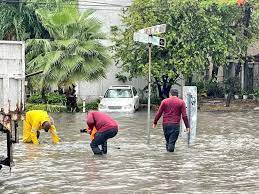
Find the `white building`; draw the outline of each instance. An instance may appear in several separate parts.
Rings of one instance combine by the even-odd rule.
[[[95,1],[89,0],[90,1],[82,0],[78,0],[78,5],[80,12],[89,8],[95,10],[95,17],[99,19],[102,23],[104,32],[110,33],[111,26],[121,26],[121,16],[123,7],[129,6],[132,0],[93,0]],[[89,100],[97,98],[101,95],[104,95],[104,93],[109,86],[114,85],[123,85],[124,83],[118,81],[115,77],[116,75],[121,69],[115,66],[115,61],[114,64],[110,66],[107,71],[106,78],[98,81],[92,82],[80,82],[77,87],[77,95],[79,99],[84,100]],[[138,89],[143,89],[147,85],[147,81],[140,79],[135,79],[131,82],[126,83],[124,84],[129,84],[134,86]],[[107,46],[111,42],[107,41]],[[122,5],[120,6],[117,5]]]

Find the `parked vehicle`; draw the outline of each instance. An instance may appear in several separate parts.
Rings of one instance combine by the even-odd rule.
[[[106,112],[128,112],[132,113],[136,111],[139,107],[139,97],[137,91],[133,86],[127,85],[116,85],[109,87],[109,88],[105,93],[105,95],[100,97],[100,103],[98,109],[99,111]]]

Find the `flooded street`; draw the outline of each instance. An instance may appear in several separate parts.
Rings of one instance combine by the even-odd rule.
[[[12,175],[9,174],[9,168],[5,167],[0,171],[0,193],[6,194],[25,193],[153,193],[259,193],[259,112],[218,113],[199,112],[198,119],[197,140],[188,149],[186,139],[179,137],[175,153],[166,153],[165,148],[165,143],[161,127],[161,119],[157,128],[151,130],[151,145],[146,145],[146,112],[138,112],[132,115],[116,114],[111,115],[119,122],[120,128],[118,135],[108,142],[108,156],[94,156],[89,145],[90,139],[89,134],[79,134],[79,128],[85,128],[84,114],[51,114],[54,118],[59,135],[62,141],[59,145],[52,145],[49,134],[43,133],[41,138],[43,143],[38,146],[23,143],[15,144],[14,155],[15,165],[12,169]],[[4,153],[5,147],[4,135],[0,133],[0,155]]]

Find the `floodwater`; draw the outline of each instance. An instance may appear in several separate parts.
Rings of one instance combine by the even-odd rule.
[[[62,142],[58,145],[52,145],[47,133],[42,133],[41,139],[43,143],[37,146],[30,144],[19,143],[15,145],[14,153],[15,165],[10,176],[8,167],[4,167],[0,172],[0,193],[6,194],[23,193],[106,193],[208,193],[259,193],[259,112],[217,113],[200,112],[198,118],[198,129],[196,142],[188,149],[185,137],[179,137],[175,153],[166,153],[161,125],[156,129],[151,129],[151,145],[146,145],[146,112],[138,112],[131,115],[111,114],[120,123],[120,130],[117,136],[108,142],[108,156],[93,156],[89,144],[89,134],[79,134],[79,129],[84,127],[84,114],[53,114]],[[5,150],[5,141],[0,141],[0,150]],[[0,139],[4,140],[4,136],[0,134]]]

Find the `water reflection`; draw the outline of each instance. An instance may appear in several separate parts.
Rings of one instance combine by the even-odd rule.
[[[188,148],[185,139],[180,138],[176,146],[176,153],[165,153],[165,144],[161,126],[151,132],[151,145],[146,145],[146,112],[138,112],[132,115],[118,114],[111,114],[119,123],[120,130],[117,136],[108,142],[108,155],[103,157],[93,155],[89,145],[90,139],[88,135],[79,133],[79,129],[85,127],[84,120],[84,114],[57,114],[53,115],[62,142],[58,145],[52,145],[51,140],[47,134],[41,134],[43,143],[38,146],[20,143],[15,145],[15,165],[11,177],[7,168],[1,169],[0,193],[102,193],[209,193],[227,193],[240,192],[255,193],[259,192],[259,113],[254,112],[244,113],[199,113],[198,135],[195,144]],[[4,150],[5,144],[1,140],[0,149]]]

